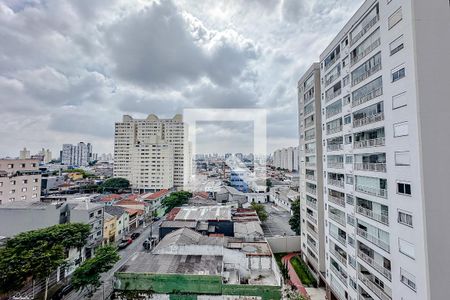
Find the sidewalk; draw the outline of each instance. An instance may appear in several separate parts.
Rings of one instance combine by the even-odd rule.
[[[293,257],[298,255],[295,253],[292,253],[288,254],[282,258],[282,262],[285,264],[287,263],[290,281],[292,285],[296,287],[300,294],[308,298],[309,297],[307,291],[300,280],[290,261]]]

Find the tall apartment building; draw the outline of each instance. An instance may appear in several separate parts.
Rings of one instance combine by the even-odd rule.
[[[123,116],[123,121],[115,124],[114,172],[114,176],[127,178],[135,189],[143,191],[155,191],[174,187],[181,188],[187,183],[191,165],[190,158],[189,145],[187,141],[187,126],[183,123],[181,115],[176,115],[171,119],[160,119],[151,113],[146,119],[134,119],[130,116],[126,115]]]
[[[302,199],[306,200],[302,209],[302,248],[307,261],[316,254],[308,250],[315,247],[314,224],[324,222],[325,243],[317,245],[325,250],[325,275],[330,299],[420,300],[424,299],[439,300],[448,298],[447,286],[450,278],[450,240],[443,232],[450,227],[448,192],[447,188],[450,171],[449,140],[446,133],[450,116],[450,104],[448,91],[450,63],[450,5],[447,1],[400,0],[368,0],[363,4],[320,56],[320,77],[321,103],[315,98],[307,102],[308,73],[301,79],[299,92],[302,174]],[[320,218],[320,194],[324,197],[324,220]],[[322,128],[322,140],[318,139],[318,128]],[[323,173],[316,168],[323,161]],[[317,187],[323,178],[323,189]]]
[[[39,164],[37,160],[25,159],[0,159],[0,204],[17,201],[39,201],[41,193],[41,174],[39,170]]]
[[[19,158],[20,159],[30,159],[31,157],[30,150],[28,150],[28,149],[24,147],[21,151],[20,149]]]
[[[298,147],[290,147],[286,148],[280,149],[274,151],[273,156],[273,165],[275,168],[279,168],[290,171],[290,172],[294,171],[298,171],[299,165],[299,154]]]
[[[314,63],[307,71],[298,82],[299,133],[300,135],[299,145],[300,165],[300,181],[299,185],[301,209],[301,226],[302,230],[301,237],[302,258],[307,264],[318,282],[325,282],[325,244],[324,225],[323,178],[322,147],[321,100],[320,79],[320,63]]]
[[[89,143],[80,142],[76,145],[68,144],[63,144],[61,155],[61,163],[66,165],[77,166],[87,166],[92,160],[93,155],[92,150],[92,145]]]

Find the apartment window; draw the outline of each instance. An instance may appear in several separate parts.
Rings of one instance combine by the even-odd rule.
[[[27,184],[28,182],[27,178],[26,180],[25,178],[22,182],[23,184]]]
[[[394,153],[395,161],[395,165],[398,166],[409,166],[410,164],[410,151],[397,151]]]
[[[346,197],[346,203],[350,205],[354,205],[354,199],[353,195],[347,194]]]
[[[343,85],[344,87],[348,85],[350,82],[350,78],[348,74],[347,76],[343,78]]]
[[[395,82],[405,77],[405,69],[404,65],[403,65],[396,68],[391,71],[391,76],[392,82]]]
[[[94,213],[90,213],[89,217],[92,218],[94,217]]]
[[[392,105],[393,109],[395,109],[403,107],[407,105],[406,92],[404,92],[393,96],[392,99]]]
[[[404,254],[413,259],[415,258],[415,249],[413,244],[401,238],[398,239],[399,245],[399,251],[403,254]]]
[[[355,281],[351,278],[349,278],[350,286],[355,290],[357,290],[357,285]]]
[[[21,190],[22,192],[26,192],[27,190],[26,186],[25,188],[24,186]]]
[[[8,164],[8,169],[11,169],[15,166],[13,164]]]
[[[349,56],[348,55],[343,59],[342,64],[343,68],[344,67],[349,64],[350,60],[349,61]]]
[[[391,15],[388,19],[388,27],[389,31],[391,29],[402,20],[402,9],[401,7]]]
[[[0,187],[2,187],[3,186],[3,182],[0,182]]]
[[[21,200],[26,200],[26,196],[24,195],[25,196],[21,196]]]
[[[400,279],[402,283],[403,283],[414,291],[416,291],[416,285],[415,280],[416,282],[415,276],[410,273],[402,268],[400,268]]]
[[[400,36],[392,42],[390,44],[390,54],[391,56],[395,54],[404,48],[403,35]]]
[[[351,96],[349,95],[347,95],[343,97],[343,105],[345,105],[350,104],[351,100]]]
[[[352,185],[353,185],[353,177],[352,175],[348,175],[347,173],[346,178],[346,183]]]
[[[351,123],[351,115],[349,114],[350,115],[346,115],[344,118],[344,124],[348,124]]]
[[[345,163],[348,164],[352,164],[353,162],[353,156],[351,155],[346,155],[345,158]]]
[[[345,135],[344,138],[345,144],[351,144],[352,142],[352,136],[350,135]]]
[[[397,123],[393,125],[394,129],[394,137],[396,137],[407,136],[409,133],[408,124],[407,120],[406,122],[403,122]]]
[[[400,210],[398,210],[398,223],[412,227],[413,227],[412,216],[409,212],[404,211]]]
[[[411,184],[409,183],[401,182],[397,182],[397,193],[403,195],[411,195]]]

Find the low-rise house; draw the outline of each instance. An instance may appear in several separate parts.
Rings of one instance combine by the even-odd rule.
[[[113,205],[119,201],[122,200],[122,196],[118,194],[109,194],[107,195],[101,196],[97,201],[102,203],[106,206],[110,206]]]
[[[291,210],[292,201],[293,202],[298,199],[299,199],[300,195],[299,193],[291,189],[290,187],[286,186],[279,186],[272,188],[269,195],[270,201],[274,203],[278,206],[292,213]]]
[[[106,212],[104,214],[104,220],[103,241],[103,245],[115,244],[116,240],[116,233],[117,229],[116,227],[117,221],[117,217]]]
[[[164,189],[154,193],[148,193],[141,196],[140,199],[145,202],[149,204],[150,204],[151,216],[156,216],[162,214],[162,200],[169,196],[171,193],[171,191],[167,189]]]
[[[116,242],[122,240],[129,231],[129,216],[125,209],[125,208],[118,206],[105,206],[105,212],[116,217],[116,227],[115,240]]]
[[[220,189],[220,191],[216,193],[215,197],[217,202],[219,203],[223,203],[232,204],[236,207],[240,207],[245,203],[247,202],[247,198],[246,194],[232,187],[228,186],[225,186]]]

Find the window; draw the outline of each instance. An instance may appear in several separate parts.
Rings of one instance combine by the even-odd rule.
[[[391,71],[392,77],[391,75],[392,81],[393,82],[395,82],[405,77],[405,67],[403,65],[396,68]]]
[[[407,105],[406,92],[403,92],[403,93],[395,95],[392,98],[392,105],[393,109],[395,109],[403,107]]]
[[[388,19],[388,27],[389,31],[391,29],[402,20],[402,9],[401,7],[391,15]]]
[[[350,205],[354,205],[354,199],[353,195],[347,194],[346,197],[346,203]]]
[[[8,164],[8,168],[11,169],[15,166],[12,164]]]
[[[396,151],[394,155],[395,157],[395,165],[398,166],[409,166],[410,164],[410,152],[408,151]]]
[[[347,86],[350,82],[350,78],[348,74],[347,76],[343,78],[343,86]]]
[[[409,213],[408,212],[399,210],[398,213],[398,223],[403,224],[408,226],[413,227],[412,219],[412,215]]]
[[[407,255],[409,257],[414,259],[415,257],[415,252],[414,245],[411,243],[401,238],[398,239],[399,243],[399,251],[403,254]]]
[[[411,195],[411,184],[409,183],[401,182],[397,182],[397,192],[398,194],[407,195]]]
[[[346,155],[345,158],[345,163],[348,164],[352,164],[353,162],[353,156],[351,155]]]
[[[90,213],[89,217],[92,218],[94,217],[94,213]]]
[[[408,127],[408,123],[407,121],[405,122],[397,123],[393,125],[394,129],[394,137],[396,137],[407,136],[409,133]]]
[[[26,192],[27,190],[26,186],[25,188],[24,186],[21,190],[22,192]]]
[[[352,175],[348,175],[347,173],[346,178],[346,183],[352,185],[353,185],[353,177]]]
[[[344,117],[344,124],[348,124],[351,123],[351,115],[350,114],[345,116]]]
[[[392,42],[390,44],[390,54],[391,56],[398,52],[404,48],[403,35],[402,35],[396,39]]]
[[[351,144],[352,142],[352,136],[350,135],[346,135],[344,136],[345,144]]]
[[[349,56],[347,56],[343,59],[342,64],[343,68],[344,67],[349,64]]]
[[[400,279],[402,283],[403,283],[414,291],[416,291],[416,289],[415,276],[410,273],[402,268],[400,268]]]

